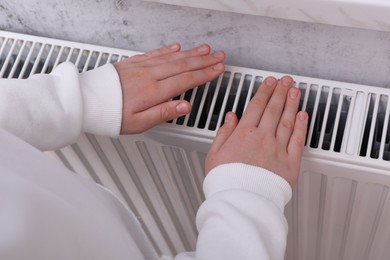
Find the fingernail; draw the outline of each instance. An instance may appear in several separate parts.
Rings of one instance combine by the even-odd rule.
[[[182,114],[186,114],[190,111],[189,110],[187,105],[183,103],[179,103],[176,107],[176,109],[177,113]]]
[[[307,113],[301,111],[300,113],[299,111],[299,118],[301,121],[305,121],[307,118]]]
[[[197,51],[200,53],[208,53],[210,50],[208,46],[206,45],[201,45],[201,46],[197,48]]]
[[[222,51],[218,51],[214,53],[213,56],[217,58],[223,58],[224,57],[224,53]]]
[[[271,87],[275,85],[276,81],[276,79],[272,77],[268,77],[267,79],[266,77],[265,84],[270,87]]]
[[[291,99],[295,99],[298,95],[299,90],[296,88],[291,88],[290,91],[290,97]]]
[[[285,85],[286,87],[291,85],[293,81],[291,77],[287,76],[283,76],[285,77],[282,77],[281,81],[284,87]]]
[[[227,113],[225,117],[225,123],[229,123],[232,119],[232,117],[230,113]]]
[[[224,65],[221,63],[216,64],[213,68],[214,70],[215,71],[223,71],[224,69]]]
[[[176,50],[180,48],[180,45],[178,43],[174,43],[170,45],[167,47],[171,50]]]

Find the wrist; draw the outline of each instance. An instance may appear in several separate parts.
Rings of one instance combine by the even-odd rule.
[[[290,201],[292,195],[292,191],[291,187],[286,180],[270,171],[263,168],[241,163],[230,163],[226,164],[220,165],[212,169],[206,177],[203,186],[204,191],[206,198],[210,197],[214,194],[221,191],[232,189],[239,189],[255,193],[270,200],[282,211],[287,203]]]
[[[112,64],[107,64],[95,69],[84,73],[78,74],[83,95],[84,105],[83,109],[84,113],[84,130],[85,132],[113,137],[119,136],[122,118],[122,94],[121,85],[117,71]]]

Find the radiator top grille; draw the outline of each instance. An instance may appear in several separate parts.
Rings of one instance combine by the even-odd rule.
[[[297,80],[295,84],[302,92],[299,108],[309,113],[308,132],[306,142],[306,147],[374,159],[390,160],[390,138],[388,102],[389,90],[359,85],[294,76]],[[174,98],[175,99],[184,99],[192,104],[194,110],[189,114],[168,123],[215,132],[223,123],[224,115],[229,111],[235,112],[240,119],[250,100],[256,92],[263,79],[269,75],[282,76],[276,73],[245,69],[245,73],[239,68],[229,66],[225,73],[218,78],[208,83]],[[351,121],[354,114],[355,121]]]
[[[78,68],[80,73],[100,66],[109,62],[114,63],[126,58],[131,55],[137,54],[136,52],[126,51],[120,51],[108,48],[103,48],[85,44],[75,44],[71,42],[62,41],[51,39],[39,39],[35,37],[27,37],[28,39],[19,39],[16,37],[0,37],[0,77],[5,78],[15,78],[24,79],[33,74],[40,73],[49,73],[60,63],[68,61],[74,63]]]
[[[300,104],[300,109],[309,112],[309,121],[306,147],[386,161],[390,161],[390,139],[388,99],[389,91],[384,89],[304,77],[294,76],[296,80],[296,85],[302,92]],[[47,39],[43,41],[37,38],[25,39],[2,36],[0,40],[0,78],[26,78],[35,73],[50,73],[52,69],[62,62],[69,61],[75,64],[81,73],[108,63],[115,63],[137,53],[137,52],[106,48],[90,45]],[[192,113],[167,123],[182,126],[182,131],[190,131],[194,128],[214,132],[223,124],[224,116],[228,111],[234,111],[239,119],[264,78],[269,75],[280,77],[280,74],[257,70],[227,66],[225,73],[216,79],[174,98],[187,100],[193,105]],[[353,113],[358,113],[360,121],[350,122]]]
[[[309,115],[309,126],[306,143],[307,147],[329,151],[350,154],[375,159],[390,160],[390,132],[388,124],[389,113],[388,108],[388,90],[352,84],[293,76],[296,80],[296,86],[302,91],[300,109],[307,111]],[[7,78],[26,78],[35,73],[50,73],[55,66],[65,61],[74,62],[81,73],[109,62],[115,63],[137,53],[135,52],[106,48],[102,50],[97,46],[78,44],[73,47],[74,43],[48,39],[43,42],[33,38],[29,40],[12,37],[0,37],[0,77]],[[225,73],[216,79],[172,99],[185,99],[193,105],[192,113],[167,123],[193,128],[215,131],[223,124],[224,115],[229,111],[234,111],[239,119],[264,78],[269,75],[280,76],[279,74],[257,70],[227,66]],[[350,129],[352,122],[347,123],[351,118],[352,110],[358,110],[364,115],[360,122],[356,122],[357,126],[365,131],[350,135],[355,129]],[[353,139],[348,143],[358,143],[355,147],[347,146],[346,139]]]

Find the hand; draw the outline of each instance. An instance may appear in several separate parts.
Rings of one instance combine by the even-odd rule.
[[[191,106],[186,100],[177,100],[167,101],[172,98],[183,93],[188,90],[210,81],[220,75],[224,70],[224,66],[221,62],[225,59],[225,54],[221,51],[211,54],[209,45],[202,45],[196,48],[186,51],[180,52],[180,45],[176,43],[165,47],[142,54],[131,57],[114,65],[118,72],[122,87],[123,99],[123,112],[121,130],[121,134],[132,134],[142,132],[156,125],[187,114],[191,111]]]
[[[306,112],[301,112],[297,113],[300,97],[300,93],[299,89],[292,87],[293,83],[293,78],[286,76],[279,81],[272,77],[266,78],[249,104],[244,114],[239,123],[237,117],[234,113],[230,112],[226,115],[225,123],[219,130],[206,159],[206,173],[216,166],[223,164],[237,162],[248,164],[261,167],[273,172],[282,177],[292,186],[297,182],[306,135],[306,131],[308,120],[308,116]]]

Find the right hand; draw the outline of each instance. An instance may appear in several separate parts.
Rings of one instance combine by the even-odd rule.
[[[129,134],[140,133],[159,124],[187,114],[191,111],[191,104],[185,100],[169,100],[172,98],[200,85],[212,80],[220,75],[224,70],[224,66],[222,63],[225,58],[224,52],[220,51],[210,54],[210,47],[205,44],[186,51],[180,51],[181,46],[178,43],[142,54],[133,56],[127,59],[115,64],[121,82],[123,97],[123,110],[122,117],[121,134]]]
[[[219,165],[229,163],[243,163],[261,167],[273,172],[282,177],[292,186],[297,182],[306,135],[308,116],[306,112],[301,112],[297,113],[300,97],[300,90],[292,86],[294,81],[290,76],[285,76],[279,81],[272,77],[266,78],[259,88],[256,94],[250,102],[244,114],[239,123],[237,117],[234,113],[230,112],[226,115],[225,123],[219,130],[206,159],[206,173]]]

